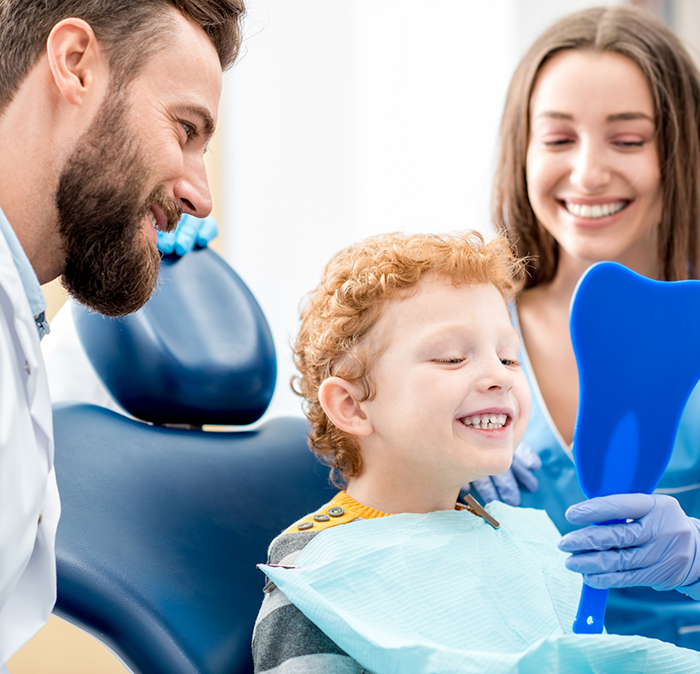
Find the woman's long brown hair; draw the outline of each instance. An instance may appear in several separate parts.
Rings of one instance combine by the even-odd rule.
[[[538,221],[529,202],[526,171],[526,158],[530,131],[529,105],[536,78],[544,63],[555,54],[565,50],[583,50],[595,53],[614,52],[630,58],[644,73],[653,96],[657,143],[662,185],[663,207],[659,228],[657,253],[662,280],[679,280],[698,277],[700,262],[698,227],[700,223],[700,76],[691,58],[675,34],[651,13],[628,6],[614,6],[583,11],[560,20],[541,35],[521,61],[511,81],[501,125],[500,148],[492,201],[494,223],[516,249],[519,256],[528,258],[523,277],[523,287],[528,288],[552,281],[558,268],[558,244]]]

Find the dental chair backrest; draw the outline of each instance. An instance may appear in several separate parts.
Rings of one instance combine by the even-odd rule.
[[[264,578],[255,565],[266,560],[267,545],[286,525],[332,498],[326,471],[307,449],[307,426],[302,418],[276,418],[251,430],[203,431],[202,424],[251,424],[265,412],[273,393],[276,368],[272,336],[259,306],[241,279],[212,251],[204,248],[179,259],[164,258],[160,286],[146,307],[127,319],[110,320],[76,307],[74,316],[80,339],[94,367],[110,392],[136,420],[93,405],[61,404],[54,409],[56,472],[62,499],[62,516],[57,535],[58,598],[55,613],[102,639],[132,671],[142,674],[240,674],[252,672],[250,642]]]

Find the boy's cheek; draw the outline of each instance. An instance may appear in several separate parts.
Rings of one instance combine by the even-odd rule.
[[[525,379],[523,382],[521,392],[519,396],[520,410],[519,416],[514,428],[514,450],[521,441],[527,428],[532,404],[532,395],[529,387]]]

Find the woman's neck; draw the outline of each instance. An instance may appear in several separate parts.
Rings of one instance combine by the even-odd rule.
[[[561,251],[556,275],[551,282],[525,290],[518,299],[518,309],[523,340],[543,399],[554,424],[567,445],[572,441],[579,393],[577,368],[569,331],[569,309],[572,296],[581,277],[592,263],[574,258]],[[654,278],[658,277],[658,266],[655,255],[655,247],[650,244],[646,252],[641,250],[637,256],[628,255],[621,262],[638,273]]]
[[[565,302],[568,312],[568,305],[579,280],[586,270],[596,262],[574,258],[560,248],[557,269],[554,279],[544,287],[549,300],[560,304]],[[614,260],[643,276],[653,279],[660,279],[661,271],[657,256],[655,236],[644,242],[645,246],[640,246],[629,251],[618,260]]]

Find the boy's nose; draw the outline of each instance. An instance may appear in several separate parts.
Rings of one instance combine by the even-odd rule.
[[[485,360],[482,365],[482,370],[479,382],[482,389],[485,390],[494,391],[499,389],[508,390],[513,386],[514,379],[513,372],[506,367],[498,358]]]

